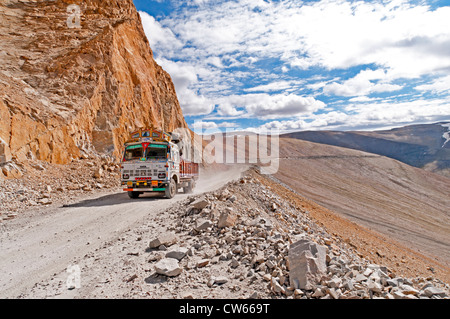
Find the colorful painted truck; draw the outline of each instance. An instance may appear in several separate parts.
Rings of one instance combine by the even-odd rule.
[[[174,197],[181,188],[184,193],[192,193],[199,176],[199,165],[195,163],[183,159],[182,149],[181,145],[182,141],[176,134],[168,133],[151,128],[152,129],[143,129],[132,133],[129,140],[124,145],[124,150],[121,165],[121,183],[130,198],[134,199],[147,192],[157,192],[163,194],[169,199]]]

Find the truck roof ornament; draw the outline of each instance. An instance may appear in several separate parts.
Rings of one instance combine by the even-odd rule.
[[[146,128],[140,129],[131,133],[128,140],[127,139],[126,143],[149,142],[171,142],[172,138],[171,134],[151,127],[152,128]]]

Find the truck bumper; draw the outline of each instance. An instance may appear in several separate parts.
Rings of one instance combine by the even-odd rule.
[[[163,188],[127,188],[122,190],[130,192],[163,192],[167,189]]]

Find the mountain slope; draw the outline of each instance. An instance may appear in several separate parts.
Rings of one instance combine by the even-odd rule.
[[[186,126],[171,77],[155,62],[139,16],[132,0],[119,0],[111,1],[90,0],[86,1],[4,1],[0,4],[0,104],[0,161],[4,163],[14,158],[19,162],[29,159],[36,159],[64,165],[85,152],[96,152],[118,156],[120,149],[130,130],[151,124],[169,131]],[[72,14],[68,7],[73,3],[80,6],[80,28],[70,28],[68,22]]]
[[[424,168],[443,175],[450,176],[450,144],[446,142],[445,137],[449,130],[445,123],[436,123],[434,124],[424,124],[407,126],[390,130],[367,132],[359,131],[349,132],[327,131],[308,131],[291,133],[283,136],[313,142],[349,148],[386,156],[416,167]]]
[[[424,254],[448,264],[450,260],[449,250],[450,244],[450,214],[448,210],[450,206],[450,180],[445,177],[413,167],[389,158],[359,151],[283,137],[280,141],[280,168],[275,177],[300,194],[333,211],[338,213],[359,224],[375,230],[393,238]]]

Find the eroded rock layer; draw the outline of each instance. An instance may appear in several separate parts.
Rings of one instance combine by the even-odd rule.
[[[98,0],[72,1],[26,1],[7,0],[0,2],[0,161],[35,159],[61,164],[65,164],[87,152],[110,154],[116,157],[120,154],[122,145],[131,130],[152,124],[168,131],[187,127],[170,76],[154,61],[152,52],[143,30],[140,18],[131,0],[102,1]],[[79,11],[70,5],[78,5]]]

